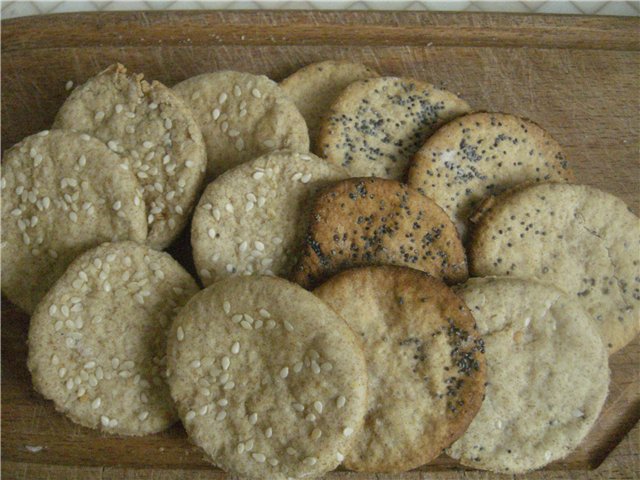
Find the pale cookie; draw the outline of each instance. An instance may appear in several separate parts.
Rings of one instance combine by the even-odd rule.
[[[174,86],[173,90],[189,104],[203,133],[206,145],[208,161],[208,178],[213,179],[227,170],[247,161],[274,150],[289,149],[301,152],[307,152],[309,148],[309,137],[304,119],[291,99],[287,97],[277,84],[265,76],[233,71],[221,71],[200,75],[190,78]]]
[[[354,82],[370,78],[379,77],[378,73],[363,64],[346,61],[339,61],[330,60],[308,65],[302,68],[280,82],[280,86],[286,94],[292,99],[303,116],[308,127],[311,144],[314,148],[319,133],[321,121],[327,113],[329,107],[346,87]]]
[[[567,455],[583,440],[598,417],[608,392],[609,374],[606,349],[592,320],[576,300],[550,285],[531,280],[504,278],[472,279],[458,291],[476,319],[478,328],[486,343],[487,385],[485,399],[477,415],[465,433],[447,452],[466,466],[504,473],[517,474],[536,469]]]
[[[594,319],[609,352],[613,353],[628,344],[640,330],[640,221],[622,201],[612,195],[589,186],[546,183],[505,192],[505,198],[498,197],[492,206],[481,216],[470,246],[471,268],[474,276],[501,275],[536,278],[555,285],[573,296]]]
[[[145,209],[137,181],[124,160],[107,148],[102,142],[88,135],[53,129],[30,136],[5,152],[2,164],[2,291],[12,302],[30,314],[47,291],[79,254],[106,241],[131,239],[143,243],[147,236]]]
[[[377,178],[355,178],[339,182],[321,192],[311,205],[310,223],[299,263],[294,269],[293,276],[296,282],[307,288],[312,288],[336,273],[349,267],[389,264],[409,267],[429,273],[450,283],[463,282],[467,277],[467,267],[465,253],[453,223],[440,207],[416,190],[396,181]]]
[[[143,189],[149,227],[147,244],[156,249],[163,249],[169,245],[186,225],[191,211],[195,205],[204,177],[206,166],[206,155],[202,136],[192,114],[185,104],[167,87],[156,81],[149,84],[141,74],[129,74],[121,64],[111,66],[74,90],[59,110],[54,123],[55,127],[85,132],[97,137],[107,144],[110,149],[127,158],[131,168]]]
[[[496,194],[522,183],[552,181],[571,181],[573,177],[560,146],[547,132],[529,120],[502,113],[475,113],[458,118],[444,126],[428,139],[412,160],[408,175],[408,184],[436,201],[454,221],[463,240],[468,237],[468,219],[478,204],[486,195]]]
[[[348,176],[344,170],[311,154],[304,154],[287,151],[279,151],[267,154],[228,171],[208,185],[196,209],[192,223],[192,234],[191,239],[194,261],[199,275],[205,285],[225,277],[238,275],[265,274],[287,277],[297,261],[305,230],[307,206],[317,190]]]
[[[175,312],[198,290],[195,280],[169,255],[132,242],[104,244],[83,254],[74,261],[37,307],[30,324],[28,365],[35,389],[54,402],[56,408],[78,424],[108,433],[127,435],[141,435],[162,431],[176,421],[177,417],[166,381],[166,335]]]
[[[200,292],[182,309],[173,324],[168,341],[169,384],[180,415],[190,439],[204,450],[216,465],[240,478],[280,480],[320,476],[340,464],[362,426],[366,407],[367,374],[362,345],[347,324],[322,301],[298,286],[278,278],[254,276],[221,280]]]
[[[346,168],[352,176],[373,176],[399,180],[404,178],[410,160],[427,139],[443,124],[470,111],[468,104],[450,92],[436,88],[431,84],[408,78],[382,77],[353,83],[344,90],[332,105],[328,114],[322,124],[317,142],[317,148],[323,157]]]
[[[476,414],[483,400],[485,376],[484,343],[476,331],[474,318],[461,300],[442,282],[424,273],[404,267],[382,266],[350,269],[333,277],[313,292],[342,316],[363,342],[368,371],[368,409],[364,428],[357,434],[354,446],[345,459],[345,466],[352,470],[370,472],[400,472],[409,470],[431,461],[463,433]]]

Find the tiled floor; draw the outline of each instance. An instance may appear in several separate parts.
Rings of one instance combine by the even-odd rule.
[[[482,11],[501,12],[572,14],[640,16],[640,1],[454,1],[423,1],[387,0],[351,1],[329,0],[301,1],[250,1],[241,0],[237,1],[2,1],[1,18],[8,18],[32,15],[78,11],[119,10],[204,9],[340,9],[359,10],[376,9],[454,11]]]

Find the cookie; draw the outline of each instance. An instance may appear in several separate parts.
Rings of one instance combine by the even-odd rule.
[[[203,283],[207,285],[225,277],[239,275],[262,274],[288,277],[297,260],[305,229],[306,217],[304,213],[310,200],[317,190],[333,182],[348,177],[344,170],[311,154],[304,154],[288,151],[271,152],[226,172],[208,185],[196,209],[192,223],[192,233],[191,240],[195,265]]]
[[[220,71],[198,75],[173,86],[174,91],[189,104],[203,133],[206,145],[208,161],[208,176],[210,180],[231,168],[274,150],[287,149],[306,153],[309,148],[309,138],[305,121],[293,102],[284,93],[277,84],[265,76],[233,71]]]
[[[312,147],[313,149],[320,129],[320,122],[326,114],[329,106],[333,103],[341,92],[350,84],[357,81],[380,76],[376,72],[363,64],[354,62],[329,60],[308,65],[302,68],[280,82],[280,86],[287,96],[293,100],[306,122]]]
[[[503,275],[534,278],[554,284],[574,297],[593,318],[610,353],[614,353],[631,341],[640,330],[640,221],[622,201],[612,195],[589,186],[552,183],[545,183],[507,192],[504,200],[498,197],[493,204],[480,218],[470,246],[471,270],[474,276]]]
[[[540,468],[553,461],[565,457],[581,442],[597,419],[608,392],[609,373],[606,349],[592,320],[576,299],[563,293],[557,287],[531,280],[504,278],[470,279],[459,292],[476,319],[478,328],[486,343],[487,386],[484,401],[477,415],[463,436],[446,452],[466,466],[503,473],[517,474]]]
[[[213,284],[192,298],[175,319],[168,340],[169,381],[171,392],[190,439],[204,450],[218,467],[242,478],[279,480],[316,477],[338,466],[362,426],[366,407],[367,374],[361,344],[345,322],[317,297],[296,285],[274,277],[253,276],[226,279]]]
[[[145,210],[138,184],[127,163],[98,140],[88,135],[52,129],[28,137],[5,152],[2,163],[2,292],[17,306],[31,314],[40,300],[73,260],[81,253],[106,241],[130,239],[142,243],[148,237]]]
[[[191,211],[195,204],[203,182],[206,165],[206,154],[201,133],[190,110],[170,89],[156,81],[148,83],[141,74],[129,74],[124,66],[116,63],[72,91],[55,118],[54,127],[88,133],[102,140],[113,151],[127,158],[133,171],[144,191],[149,233],[146,243],[155,249],[163,249],[172,242],[186,225]]]
[[[29,346],[28,365],[35,389],[54,402],[56,408],[78,424],[108,433],[127,435],[141,435],[161,431],[176,421],[177,417],[166,382],[166,335],[174,313],[199,289],[194,280],[170,255],[133,242],[120,242],[104,244],[83,254],[75,260],[38,305],[31,320],[28,341]]]
[[[442,282],[422,272],[405,267],[379,266],[350,269],[331,278],[313,292],[342,316],[363,342],[369,377],[368,409],[364,427],[356,436],[354,447],[345,459],[345,467],[354,471],[395,473],[409,470],[431,461],[463,433],[479,409],[483,399],[485,377],[484,344],[476,330],[473,317],[462,301]]]
[[[389,264],[409,267],[426,272],[449,283],[463,282],[467,277],[467,267],[465,253],[454,225],[442,209],[431,200],[412,188],[395,181],[376,178],[354,178],[339,182],[321,192],[311,204],[310,223],[299,262],[294,268],[293,279],[306,288],[312,288],[343,269],[359,266]]]
[[[383,77],[354,82],[344,90],[331,106],[327,117],[322,122],[317,142],[321,156],[346,168],[352,176],[372,176],[400,180],[404,178],[409,161],[424,143],[440,126],[470,111],[468,104],[450,92],[436,88],[428,83],[408,78]]]
[[[444,126],[431,136],[415,155],[410,165],[407,183],[435,200],[454,221],[464,241],[468,235],[468,219],[481,200],[488,194],[498,194],[521,183],[553,181],[560,182],[574,180],[560,146],[548,133],[531,121],[508,114],[498,113],[475,113],[458,118]]]

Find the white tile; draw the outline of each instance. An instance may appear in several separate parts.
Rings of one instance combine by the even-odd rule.
[[[608,15],[631,16],[638,16],[639,12],[630,5],[629,6],[629,2],[623,2],[615,1],[617,2],[610,1],[612,2],[607,2],[605,6],[596,13],[599,15]]]
[[[481,2],[473,2],[473,5],[477,6],[481,11],[494,12],[526,13],[530,13],[530,11],[522,2],[516,1],[483,1]]]
[[[577,0],[579,1],[574,1],[570,2],[582,13],[587,14],[595,14],[599,10],[603,8],[607,3],[611,3],[613,2],[599,1],[583,1]]]
[[[566,1],[548,1],[540,7],[537,11],[537,13],[560,14],[581,14],[581,11],[577,8],[570,2]]]
[[[423,3],[427,6],[429,10],[438,11],[462,11],[469,7],[472,2],[466,1],[424,1]]]
[[[18,2],[16,1],[7,6],[3,6],[2,11],[2,18],[13,18],[40,14],[39,9],[31,2]]]
[[[87,1],[76,1],[72,2],[64,1],[55,6],[55,7],[51,13],[63,13],[72,12],[91,11],[95,11],[96,9],[95,5],[91,2]]]

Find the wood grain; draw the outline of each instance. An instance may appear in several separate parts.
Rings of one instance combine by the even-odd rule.
[[[57,15],[9,20],[2,22],[2,149],[27,135],[48,127],[67,93],[64,86],[68,79],[78,83],[115,61],[124,62],[129,68],[170,85],[197,73],[226,68],[250,71],[279,79],[308,63],[331,57],[365,62],[385,74],[415,76],[457,92],[478,110],[505,111],[525,116],[545,126],[563,146],[580,180],[620,196],[638,214],[640,203],[639,147],[640,96],[636,93],[640,78],[640,23],[634,18],[458,14],[403,12],[141,12]],[[28,319],[4,300],[2,307],[2,456],[10,478],[37,478],[43,470],[34,464],[87,466],[87,470],[50,470],[55,478],[144,478],[138,469],[151,466],[172,472],[210,468],[197,448],[190,446],[182,429],[177,426],[162,434],[138,438],[106,437],[72,424],[32,390],[25,364]],[[600,420],[582,446],[569,457],[548,467],[557,470],[595,468],[640,418],[640,343],[638,339],[611,358],[612,379],[610,395]],[[420,471],[448,471],[459,467],[444,455]],[[190,257],[185,236],[172,251],[187,264]],[[474,473],[457,471],[441,478],[485,478]],[[223,478],[222,474],[208,471],[184,478]],[[46,447],[38,455],[27,451],[26,444]],[[329,478],[369,478],[345,473],[334,473]],[[403,478],[425,478],[417,472]],[[157,478],[174,478],[158,473]]]

